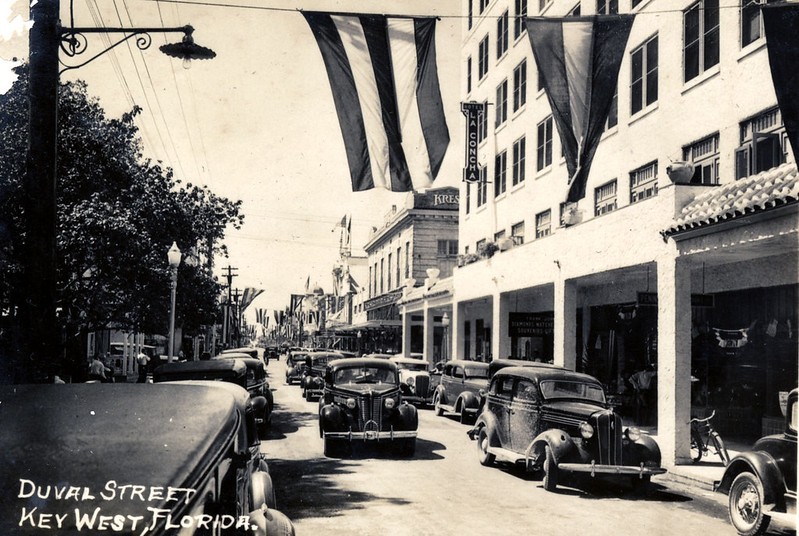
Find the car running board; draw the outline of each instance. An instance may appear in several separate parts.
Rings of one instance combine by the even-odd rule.
[[[493,454],[496,458],[506,461],[514,463],[524,463],[526,460],[525,456],[513,451],[504,448],[498,447],[488,447],[487,451],[489,454]]]

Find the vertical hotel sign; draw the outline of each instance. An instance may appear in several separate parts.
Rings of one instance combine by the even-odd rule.
[[[471,102],[461,102],[461,108],[463,113],[466,117],[466,130],[465,165],[463,175],[464,180],[468,182],[478,182],[480,179],[480,168],[478,158],[478,144],[479,128],[482,121],[485,121],[485,111],[486,107],[485,103]]]

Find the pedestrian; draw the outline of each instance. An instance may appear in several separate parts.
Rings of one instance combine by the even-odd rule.
[[[106,371],[110,373],[110,369],[107,367],[105,365],[97,355],[94,355],[89,365],[89,381],[94,381],[103,382],[107,381]]]
[[[647,425],[651,424],[652,416],[656,401],[656,377],[657,373],[655,367],[650,364],[632,375],[629,380],[636,392],[636,420],[638,425]]]
[[[148,367],[150,360],[149,356],[143,352],[140,352],[137,356],[138,372],[138,376],[137,383],[146,383],[147,379]]]

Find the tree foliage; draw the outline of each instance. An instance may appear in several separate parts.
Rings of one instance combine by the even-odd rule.
[[[223,248],[226,227],[240,228],[244,219],[240,212],[241,201],[234,201],[215,195],[210,189],[179,181],[170,169],[143,157],[140,136],[132,119],[143,110],[137,107],[119,118],[108,118],[96,98],[90,96],[85,82],[60,83],[57,179],[57,277],[60,318],[67,333],[111,327],[151,333],[167,332],[170,274],[165,255],[174,240],[183,253],[178,279],[177,322],[189,333],[196,333],[200,325],[215,323],[220,285],[202,259],[209,259]],[[0,298],[9,311],[25,298],[20,276],[20,253],[24,237],[22,191],[27,141],[28,103],[28,76],[25,67],[18,69],[19,78],[7,95],[0,95]]]

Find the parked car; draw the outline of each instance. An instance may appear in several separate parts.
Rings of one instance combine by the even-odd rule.
[[[250,395],[251,404],[255,413],[256,422],[260,433],[264,434],[271,421],[271,416],[274,404],[273,395],[265,376],[265,370],[261,361],[237,354],[221,354],[212,360],[168,363],[160,366],[154,371],[153,378],[154,383],[188,380],[220,380],[236,384],[246,389]],[[236,356],[234,359],[228,356]]]
[[[174,526],[181,526],[181,535],[208,534],[207,526],[217,521],[225,534],[294,535],[294,527],[285,516],[268,505],[274,495],[271,480],[260,461],[252,457],[252,447],[258,436],[248,433],[248,400],[242,389],[234,386],[167,384],[88,384],[0,386],[0,422],[4,423],[0,440],[5,462],[0,465],[0,534],[37,535],[44,529],[36,525],[44,518],[57,534],[114,533],[160,535],[175,534]],[[56,493],[65,494],[66,499],[55,499]],[[46,492],[51,499],[41,500]]]
[[[227,354],[247,354],[250,358],[260,360],[264,363],[266,367],[269,363],[269,356],[268,352],[264,352],[260,355],[258,348],[250,347],[239,347],[223,350],[217,357]]]
[[[325,370],[328,362],[332,360],[343,358],[343,355],[335,352],[328,352],[320,351],[308,353],[305,358],[305,368],[300,381],[303,396],[306,401],[311,401],[322,396],[324,389],[324,380]]]
[[[370,353],[362,356],[362,357],[369,358],[387,359],[391,359],[394,355],[395,354],[381,353]]]
[[[464,360],[453,360],[444,364],[440,382],[433,396],[433,403],[436,415],[440,416],[447,412],[453,412],[459,414],[462,423],[473,423],[480,409],[481,403],[481,390],[484,391],[488,385],[488,363]]]
[[[659,448],[654,440],[637,429],[623,426],[622,418],[607,404],[602,384],[591,376],[555,366],[534,367],[508,367],[496,372],[488,387],[485,406],[468,436],[477,440],[479,460],[482,465],[492,465],[497,458],[516,463],[523,463],[529,471],[544,471],[544,488],[551,492],[555,489],[562,473],[609,476],[628,479],[633,486],[643,491],[649,484],[651,476],[665,473]]]
[[[339,456],[347,452],[352,441],[372,443],[390,443],[401,455],[412,456],[415,451],[418,422],[417,408],[402,400],[396,364],[389,360],[370,358],[347,358],[331,361],[326,368],[324,393],[319,403],[319,432],[324,441],[324,452],[326,456]]]
[[[304,374],[306,365],[306,358],[309,352],[297,349],[287,353],[286,362],[286,378],[285,383],[289,385],[295,382],[300,382]]]
[[[785,425],[783,433],[764,437],[756,441],[751,450],[736,455],[728,464],[718,487],[717,491],[728,495],[728,511],[730,520],[739,534],[749,536],[764,534],[773,518],[796,528],[797,455],[797,425],[799,421],[799,408],[797,404],[799,390],[795,389],[788,394]]]
[[[402,391],[403,399],[410,403],[421,406],[428,404],[432,404],[434,389],[431,389],[429,367],[428,363],[419,359],[395,356],[390,359],[397,365],[399,375],[400,387]]]

